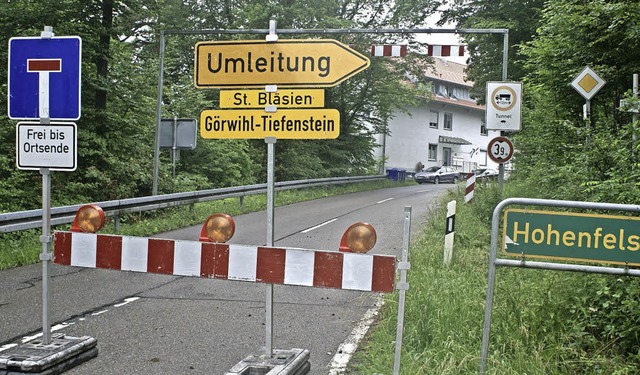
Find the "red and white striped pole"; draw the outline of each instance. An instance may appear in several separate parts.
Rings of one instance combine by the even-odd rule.
[[[468,203],[473,199],[476,177],[475,173],[472,172],[467,175],[466,183],[465,196],[465,203]]]

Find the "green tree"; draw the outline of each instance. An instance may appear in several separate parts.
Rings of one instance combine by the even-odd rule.
[[[509,29],[508,63],[507,68],[509,80],[518,81],[522,79],[524,75],[523,64],[524,58],[520,50],[521,45],[532,40],[540,23],[542,10],[545,0],[483,0],[475,1],[453,0],[446,0],[440,23],[453,22],[458,28],[481,29]],[[474,82],[473,94],[483,102],[485,95],[485,85],[487,81],[498,81],[502,79],[503,34],[462,34],[469,48],[470,55],[467,72],[469,79]]]
[[[637,69],[637,63],[640,53],[628,46],[637,45],[640,37],[638,25],[640,5],[636,2],[622,1],[549,1],[543,13],[542,26],[538,30],[538,37],[523,48],[522,53],[527,57],[525,86],[529,104],[526,112],[524,130],[517,138],[521,155],[518,162],[527,173],[549,173],[557,183],[565,175],[571,186],[560,190],[574,198],[620,202],[638,202],[638,174],[637,161],[630,156],[637,155],[637,145],[632,145],[632,133],[637,130],[638,124],[632,124],[630,114],[619,110],[620,100],[631,87],[632,75]],[[591,116],[588,122],[582,119],[584,99],[569,84],[586,66],[591,66],[607,83],[591,101]],[[546,171],[540,169],[544,164]]]
[[[217,34],[174,34],[166,38],[163,107],[162,117],[183,117],[198,118],[202,110],[217,107],[217,90],[195,90],[192,81],[195,42],[206,39],[261,38],[265,35],[228,34],[229,29],[266,29],[271,19],[278,20],[278,28],[301,29],[412,27],[422,23],[422,17],[437,5],[437,1],[404,1],[391,4],[382,0],[350,1],[287,1],[267,2],[256,0],[120,0],[62,1],[27,0],[0,3],[0,40],[7,43],[10,36],[38,36],[45,25],[53,26],[56,35],[80,35],[83,41],[82,117],[78,122],[79,168],[73,172],[55,172],[52,179],[54,205],[121,198],[150,194],[155,133],[159,35],[162,30],[222,30]],[[395,63],[386,58],[372,58],[372,68],[325,92],[327,107],[339,109],[341,116],[341,136],[336,140],[278,142],[277,163],[277,180],[367,173],[376,169],[370,152],[375,145],[373,134],[386,130],[386,124],[396,109],[402,110],[416,101],[423,92],[419,87],[405,84],[409,76],[418,82],[427,59],[415,56]],[[161,152],[160,192],[258,182],[265,178],[265,147],[262,141],[220,141],[200,140],[197,150],[182,152],[176,178],[172,175],[170,153]],[[2,210],[15,210],[39,207],[40,179],[37,171],[23,171],[15,169],[14,129],[5,127],[0,130],[3,165],[0,169]],[[320,35],[295,35],[296,38],[335,37],[366,54],[373,43],[393,43],[413,38],[406,35],[380,35],[349,33],[328,36]],[[6,108],[6,84],[0,94],[0,108]],[[0,75],[6,78],[6,65],[0,65]],[[0,50],[0,57],[6,58],[6,50]]]
[[[633,143],[633,134],[638,132],[638,123],[632,123],[630,114],[619,109],[620,99],[628,95],[640,54],[634,47],[640,42],[640,3],[633,1],[581,1],[551,0],[546,2],[537,36],[520,49],[524,57],[526,108],[524,114],[523,131],[517,134],[514,143],[518,149],[516,177],[535,180],[535,189],[527,193],[539,197],[621,203],[637,203],[640,199],[640,178],[637,143]],[[574,364],[567,371],[578,373],[594,373],[600,371],[599,362],[622,358],[624,367],[618,373],[638,373],[638,318],[634,312],[639,284],[630,278],[603,277],[587,284],[576,293],[568,309],[571,317],[568,340],[573,348],[563,355],[563,362]],[[591,100],[591,115],[588,121],[583,120],[583,105],[585,101],[569,83],[588,65],[607,82]]]

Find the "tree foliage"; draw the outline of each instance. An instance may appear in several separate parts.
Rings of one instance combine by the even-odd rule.
[[[444,0],[446,6],[439,23],[452,22],[459,28],[476,29],[508,29],[508,62],[507,66],[508,80],[520,81],[524,75],[523,65],[525,58],[518,47],[532,40],[540,23],[540,13],[546,0],[507,0],[489,1]],[[468,46],[470,56],[467,71],[469,80],[474,82],[473,92],[480,101],[484,100],[485,82],[490,81],[498,81],[502,79],[502,62],[504,39],[502,34],[482,34],[474,33],[462,35]]]
[[[640,3],[626,1],[549,1],[543,15],[537,38],[522,48],[523,55],[527,57],[525,82],[529,103],[527,109],[525,130],[518,137],[522,157],[520,163],[524,171],[535,173],[544,165],[547,173],[558,178],[560,173],[571,174],[572,188],[565,188],[569,198],[626,203],[637,202],[639,197],[638,145],[632,143],[633,133],[637,132],[638,124],[633,124],[630,113],[619,109],[621,100],[631,90],[633,73],[637,71],[640,53],[630,46],[638,45],[640,36],[638,28]],[[583,120],[583,105],[586,101],[569,84],[585,67],[589,66],[607,82],[591,101],[591,115],[588,121]]]
[[[265,2],[261,0],[71,0],[60,1],[26,0],[0,2],[0,41],[6,45],[11,36],[39,36],[45,25],[52,26],[56,35],[79,35],[83,42],[82,91],[82,116],[78,123],[78,169],[73,172],[56,172],[52,174],[52,200],[55,205],[131,197],[151,194],[155,137],[160,33],[165,32],[164,72],[162,117],[199,118],[200,111],[217,107],[218,90],[196,90],[193,85],[194,45],[199,40],[242,39],[262,39],[265,34],[229,34],[226,30],[268,29],[270,20],[277,20],[279,29],[302,29],[381,28],[396,25],[411,27],[421,23],[424,16],[439,3],[431,0],[390,2],[381,0],[336,1],[314,0],[303,2],[287,0]],[[301,140],[279,141],[276,146],[276,180],[361,174],[376,171],[372,150],[375,145],[373,134],[383,131],[395,108],[403,108],[415,100],[420,92],[402,82],[411,70],[416,77],[416,59],[390,65],[386,59],[372,59],[371,68],[334,88],[326,90],[326,107],[339,109],[341,116],[341,136],[336,140],[305,141]],[[266,148],[263,141],[232,140],[224,141],[200,139],[195,151],[182,151],[173,176],[171,154],[163,149],[160,154],[159,192],[209,188],[266,181]],[[9,211],[39,207],[40,176],[37,171],[22,171],[15,168],[15,130],[8,126],[0,129],[2,166],[0,170],[0,210]],[[404,36],[347,33],[326,35],[318,33],[303,35],[281,35],[280,38],[336,38],[366,54],[373,42],[400,41]],[[6,83],[1,80],[0,108],[6,108]],[[0,64],[0,76],[7,77],[6,65]],[[0,49],[0,58],[7,59],[7,50]],[[9,122],[4,112],[0,112],[0,119]],[[193,33],[170,33],[174,29]],[[219,30],[204,34],[197,30]]]
[[[640,42],[640,3],[633,1],[584,1],[550,0],[545,2],[536,36],[531,41],[520,46],[519,53],[525,58],[522,63],[525,101],[523,131],[515,135],[514,143],[518,151],[516,159],[516,177],[534,181],[528,194],[535,197],[636,204],[640,201],[640,171],[638,142],[633,140],[640,128],[626,108],[620,108],[620,100],[630,96],[633,74],[638,72],[639,51],[635,48]],[[636,373],[640,371],[637,316],[633,313],[637,298],[638,284],[635,280],[603,277],[577,291],[569,309],[572,317],[568,339],[573,345],[562,358],[573,373],[596,373],[603,358],[624,358],[624,368],[620,367],[620,373]],[[582,118],[585,99],[569,84],[588,65],[607,83],[591,100],[591,113],[587,119]]]

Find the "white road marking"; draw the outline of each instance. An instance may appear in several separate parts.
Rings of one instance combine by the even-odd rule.
[[[378,314],[380,309],[385,302],[380,294],[375,301],[374,306],[369,309],[347,338],[338,348],[329,365],[329,375],[335,375],[344,374],[347,368],[348,363],[357,349],[359,344],[364,337],[375,320],[375,318]]]
[[[129,298],[125,298],[124,302],[120,303],[114,305],[114,307],[120,307],[132,302],[133,302],[139,299],[141,297],[131,297]]]
[[[395,198],[390,198],[376,202],[376,204],[380,204],[394,199]]]
[[[57,331],[65,328],[76,323],[74,321],[60,323],[51,327],[51,332]],[[25,336],[18,342],[25,343],[30,341],[43,336],[43,332],[40,332],[31,336]],[[77,318],[76,321],[85,321],[87,316],[95,316],[100,315],[109,311],[109,309],[99,311]],[[140,297],[128,297],[130,298],[125,298],[124,302],[112,305],[115,307],[119,307],[140,299]],[[19,343],[11,343],[0,346],[0,352],[14,347],[19,345]]]
[[[307,233],[311,231],[338,220],[339,219],[335,218],[310,228],[308,228],[300,232],[301,233]]]
[[[1,346],[0,347],[0,352],[4,351],[5,350],[9,349],[18,345],[19,344],[11,343],[13,344],[8,344]]]

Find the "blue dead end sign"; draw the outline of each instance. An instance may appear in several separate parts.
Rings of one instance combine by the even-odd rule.
[[[81,95],[81,38],[77,36],[62,36],[49,38],[31,37],[17,37],[9,39],[8,106],[8,114],[11,119],[30,119],[49,118],[53,120],[76,120],[80,119]]]

